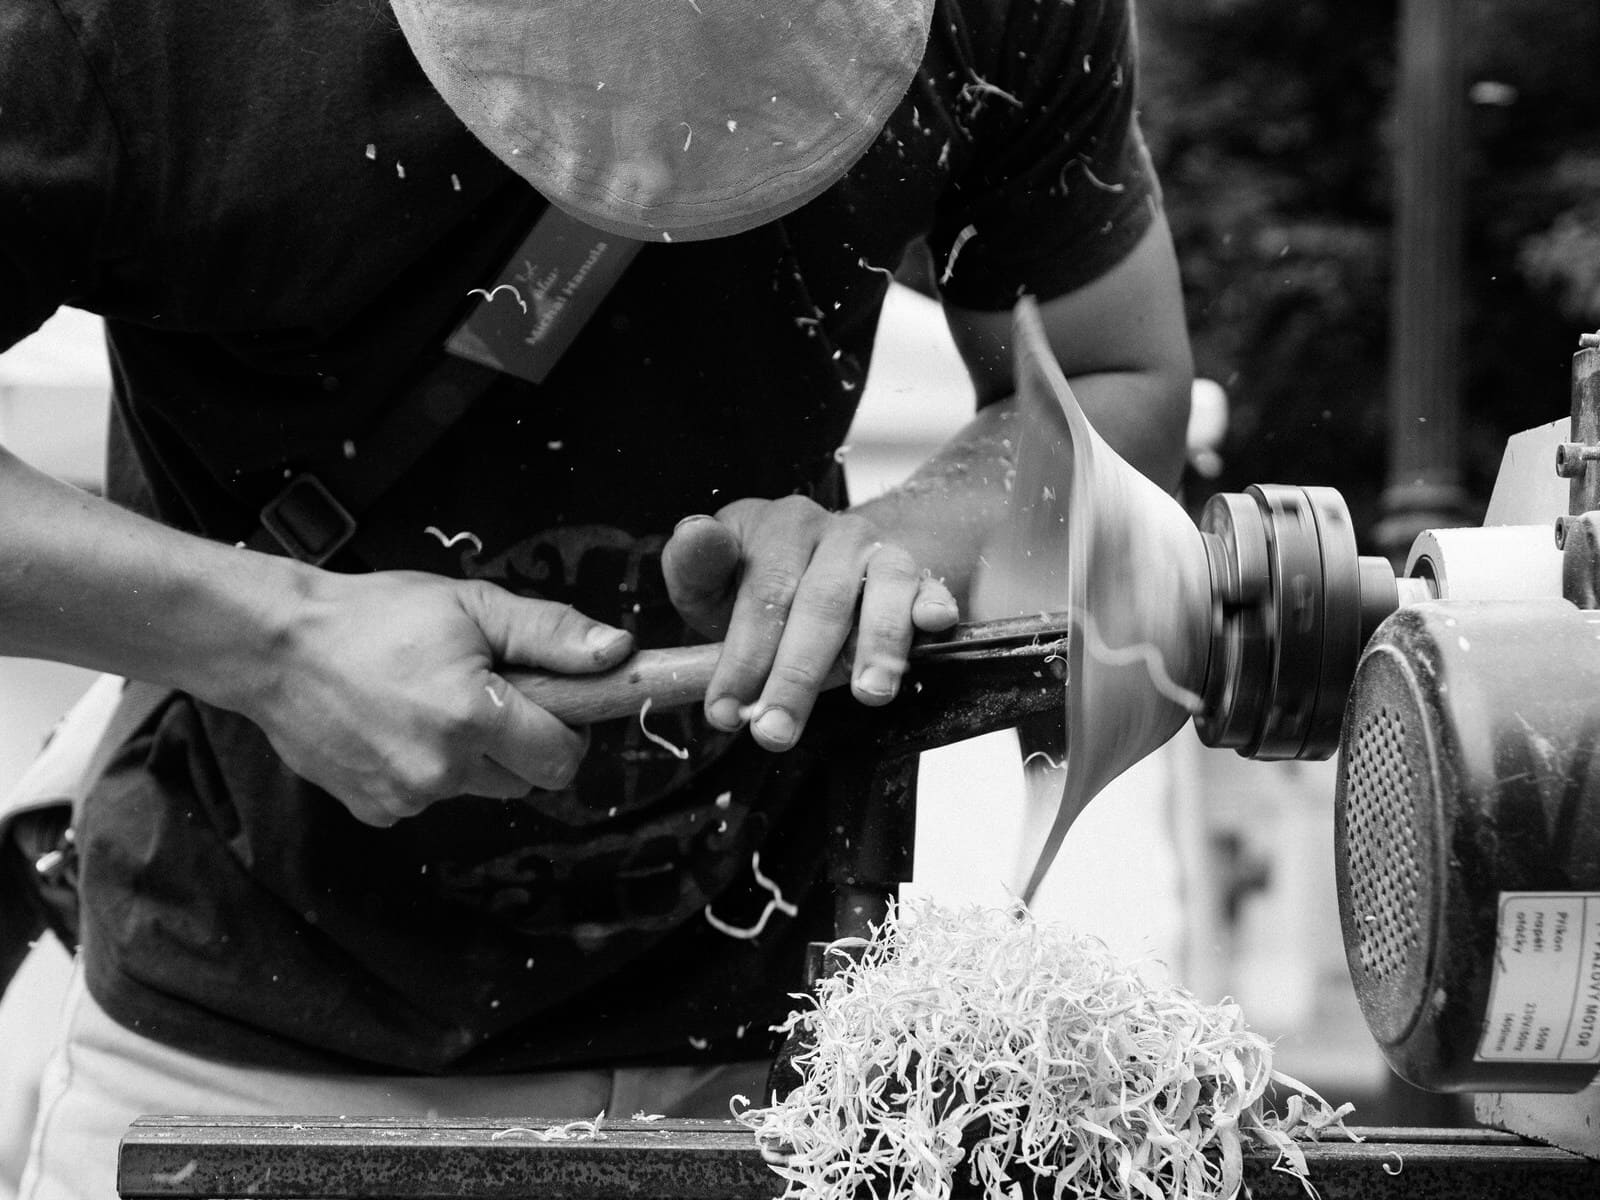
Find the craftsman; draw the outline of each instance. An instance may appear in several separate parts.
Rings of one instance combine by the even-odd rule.
[[[1180,464],[1191,368],[1171,242],[1135,120],[1135,36],[1124,0],[819,0],[803,4],[294,0],[10,0],[0,17],[0,346],[17,341],[63,304],[104,314],[116,382],[107,499],[80,494],[0,452],[0,653],[61,660],[165,688],[104,772],[75,829],[81,948],[22,1189],[25,1200],[107,1199],[119,1134],[138,1113],[724,1114],[730,1092],[756,1096],[809,939],[828,934],[832,909],[818,875],[828,728],[843,710],[893,699],[913,632],[951,625],[1007,489],[1010,307],[1035,295],[1057,356],[1099,429],[1141,470],[1172,486]],[[897,491],[847,509],[839,453],[865,378],[889,275],[921,240],[981,404],[973,424]],[[726,643],[703,705],[573,729],[509,686],[513,669],[599,673],[635,650],[711,639]],[[508,361],[355,519],[359,535],[321,564],[285,485],[364,470],[396,444],[387,411],[463,359]],[[570,344],[490,347],[477,319],[514,310],[531,325],[577,321]],[[555,230],[581,241],[559,286],[519,248]],[[860,628],[846,688],[823,687],[849,633]],[[600,267],[621,236],[642,245],[614,281]]]

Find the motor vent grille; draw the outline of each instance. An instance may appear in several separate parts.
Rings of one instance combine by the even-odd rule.
[[[1407,750],[1405,718],[1391,706],[1381,705],[1365,716],[1347,753],[1346,828],[1351,910],[1358,933],[1360,964],[1376,984],[1390,983],[1415,957],[1423,936],[1418,910],[1423,878],[1415,823],[1418,810],[1417,783]]]

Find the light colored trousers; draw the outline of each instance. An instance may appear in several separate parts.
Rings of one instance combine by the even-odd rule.
[[[135,1118],[154,1113],[211,1116],[293,1116],[500,1117],[562,1120],[593,1119],[602,1112],[621,1119],[639,1114],[715,1118],[728,1117],[730,1097],[738,1093],[760,1103],[768,1064],[751,1062],[702,1067],[560,1071],[509,1076],[435,1077],[312,1075],[221,1065],[140,1037],[112,1021],[89,996],[80,972],[73,972],[62,1007],[60,1037],[38,1084],[37,1110],[27,1162],[20,1181],[19,1200],[114,1200],[118,1143]],[[0,1105],[17,1101],[15,1080],[0,1080]]]

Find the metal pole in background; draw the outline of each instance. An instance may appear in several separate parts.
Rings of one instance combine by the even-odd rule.
[[[1417,533],[1425,529],[1469,523],[1469,503],[1460,483],[1460,359],[1462,311],[1462,238],[1464,117],[1462,7],[1458,0],[1403,0],[1400,14],[1395,159],[1396,209],[1389,379],[1389,470],[1376,537],[1390,558],[1403,562]]]
[[[1380,519],[1374,531],[1382,552],[1401,570],[1416,536],[1424,530],[1477,523],[1461,485],[1459,429],[1463,234],[1464,81],[1460,0],[1401,0],[1396,108],[1394,264],[1389,362],[1389,466]],[[1387,1103],[1415,1123],[1445,1126],[1462,1123],[1465,1111],[1458,1097],[1420,1092],[1395,1076],[1388,1079]]]

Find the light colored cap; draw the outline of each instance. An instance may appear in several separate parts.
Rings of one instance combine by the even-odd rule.
[[[935,0],[390,0],[405,36],[430,81],[461,120],[490,150],[553,203],[599,229],[647,240],[693,240],[737,233],[782,216],[826,190],[865,152],[907,90],[923,57]]]

